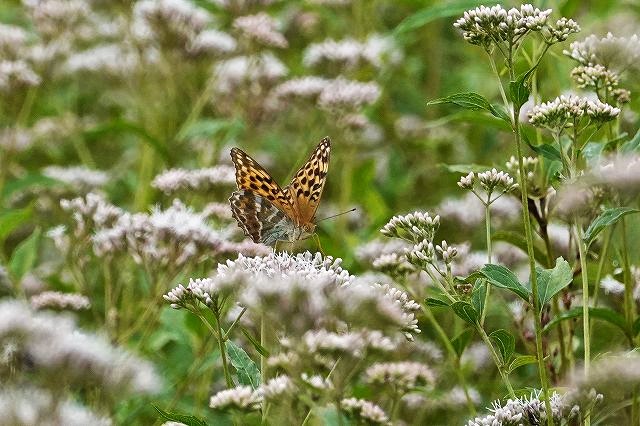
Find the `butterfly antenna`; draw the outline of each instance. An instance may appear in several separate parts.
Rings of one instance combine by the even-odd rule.
[[[353,209],[340,213],[330,216],[320,219],[315,222],[316,224],[320,222],[325,220],[330,219],[346,214],[356,211],[356,208],[353,208]]]

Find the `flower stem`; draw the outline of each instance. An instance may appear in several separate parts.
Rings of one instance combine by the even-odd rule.
[[[485,221],[486,235],[487,255],[487,259],[488,263],[492,263],[492,251],[491,228],[490,203],[489,204],[489,198],[485,204]],[[483,309],[482,310],[480,321],[480,325],[483,326],[488,308],[490,293],[491,286],[486,284],[486,289]]]
[[[523,221],[529,261],[530,277],[532,296],[532,302],[534,317],[536,352],[539,373],[545,405],[546,416],[548,425],[553,425],[553,420],[551,407],[548,396],[548,391],[549,385],[544,358],[542,343],[542,329],[540,313],[540,302],[538,296],[538,286],[535,265],[535,261],[533,241],[528,202],[527,175],[524,167],[519,119],[519,108],[514,108],[512,120],[517,152],[519,181],[521,196]]]
[[[498,369],[500,375],[506,387],[511,398],[515,399],[516,397],[514,390],[511,384],[507,373],[504,368],[504,364],[501,358],[496,351],[489,337],[484,330],[479,324],[476,324],[476,329],[480,335],[483,341],[489,349],[493,359]]]
[[[220,323],[220,318],[218,313],[215,313],[216,323],[215,322],[216,331],[223,368],[227,388],[230,388],[234,386],[233,382],[230,375],[226,353],[225,342],[224,335]]]
[[[584,373],[585,377],[589,377],[590,365],[590,331],[589,308],[589,297],[588,276],[586,254],[587,249],[583,239],[583,230],[576,217],[574,222],[576,237],[576,243],[578,247],[581,269],[583,300],[583,322],[584,356]],[[590,426],[590,413],[585,413],[584,426]]]

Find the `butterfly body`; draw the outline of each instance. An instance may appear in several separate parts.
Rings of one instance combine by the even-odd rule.
[[[324,138],[318,145],[308,160],[296,173],[288,186],[281,188],[266,171],[254,160],[238,148],[231,149],[231,155],[236,171],[236,181],[238,188],[229,199],[233,215],[241,229],[256,242],[273,245],[278,241],[286,241],[293,242],[308,237],[315,232],[315,214],[320,200],[328,169],[330,150],[330,138]]]

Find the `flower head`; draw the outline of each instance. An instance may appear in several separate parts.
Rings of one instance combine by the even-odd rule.
[[[415,212],[402,216],[395,216],[381,229],[381,233],[386,236],[404,239],[418,244],[424,240],[432,241],[440,224],[440,216],[437,215],[433,217],[428,212]]]

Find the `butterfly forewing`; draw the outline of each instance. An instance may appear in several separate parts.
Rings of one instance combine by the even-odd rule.
[[[264,198],[269,201],[276,207],[293,219],[295,215],[290,198],[273,179],[266,170],[247,154],[238,148],[232,148],[231,153],[231,157],[235,167],[236,173],[236,182],[239,190],[250,190],[256,195]]]
[[[297,171],[289,185],[284,188],[285,195],[291,197],[291,202],[295,207],[297,215],[296,219],[299,225],[310,223],[312,222],[319,204],[326,179],[330,156],[330,139],[326,136],[318,145],[306,163]]]

